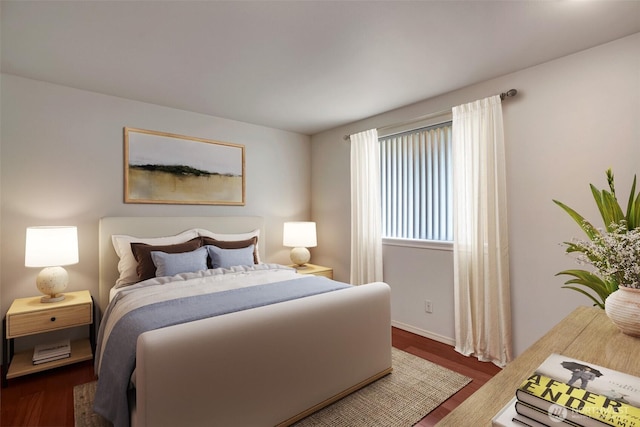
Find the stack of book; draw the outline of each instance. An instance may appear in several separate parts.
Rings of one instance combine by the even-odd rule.
[[[553,353],[527,378],[523,380],[514,397],[492,420],[492,426],[497,427],[525,426],[534,427],[546,426],[595,427],[624,426],[629,427],[640,427],[640,378],[590,363]]]
[[[34,365],[40,364],[53,361],[70,357],[71,351],[70,340],[68,339],[46,344],[36,345],[34,351],[32,361]]]

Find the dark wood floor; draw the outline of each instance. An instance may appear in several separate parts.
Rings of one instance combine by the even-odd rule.
[[[74,425],[73,414],[73,387],[94,380],[92,361],[77,364],[11,380],[8,387],[0,391],[0,403],[1,409],[0,426],[42,426],[53,427]],[[473,381],[445,402],[416,425],[422,427],[434,425],[499,371],[500,369],[489,363],[479,362],[475,359],[465,357],[455,352],[452,347],[399,329],[393,328],[393,346],[470,377]]]
[[[392,342],[394,347],[415,355],[462,374],[472,379],[470,383],[443,403],[419,422],[416,426],[421,427],[434,426],[443,418],[500,371],[501,369],[491,363],[481,362],[474,358],[464,356],[458,353],[449,345],[425,338],[393,327]]]

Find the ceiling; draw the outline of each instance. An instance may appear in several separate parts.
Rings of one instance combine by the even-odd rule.
[[[640,1],[392,1],[184,1],[5,1],[0,2],[1,26],[1,72],[86,90],[310,135],[390,110],[640,32]]]

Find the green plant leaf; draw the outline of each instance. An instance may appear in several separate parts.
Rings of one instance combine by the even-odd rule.
[[[615,196],[615,194],[614,175],[611,168],[610,168],[605,171],[605,172],[607,179],[608,184],[611,191]]]
[[[568,206],[561,202],[556,200],[552,201],[565,210],[574,220],[587,235],[591,240],[600,234],[596,228],[590,223],[584,219],[585,218]]]
[[[629,229],[634,229],[640,227],[640,195],[639,193],[634,202],[627,218],[627,224]]]
[[[603,201],[606,211],[608,215],[607,222],[604,223],[605,227],[609,232],[613,231],[613,227],[617,224],[624,220],[625,220],[625,216],[616,198],[612,193],[603,190]]]
[[[565,285],[569,285],[574,284],[583,286],[596,293],[600,300],[596,299],[592,294],[583,289],[573,287],[569,287],[575,290],[580,289],[581,293],[587,295],[599,305],[604,306],[604,302],[609,294],[616,290],[617,290],[617,284],[609,281],[605,281],[598,276],[589,271],[577,269],[570,270],[565,270],[558,273],[555,275],[567,275],[575,277],[565,282]]]
[[[636,183],[636,176],[634,176],[628,202],[627,209],[626,217],[628,230],[634,229],[640,226],[640,192],[637,196],[635,193]]]
[[[589,298],[594,302],[594,306],[596,306],[602,309],[604,309],[604,303],[603,303],[599,301],[590,294],[582,289],[580,288],[575,287],[571,286],[562,286],[563,289],[570,289],[581,293],[585,295]]]
[[[611,231],[612,224],[617,224],[624,219],[624,214],[614,194],[605,190],[599,191],[592,183],[590,186],[593,196],[602,218],[604,226],[607,231]]]
[[[608,216],[605,210],[605,209],[602,192],[598,189],[592,184],[590,184],[590,187],[594,200],[599,211],[604,223],[606,224],[606,217]]]

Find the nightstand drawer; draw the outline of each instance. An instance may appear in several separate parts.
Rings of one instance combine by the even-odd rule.
[[[92,309],[91,304],[82,304],[66,307],[52,308],[45,310],[11,315],[7,317],[7,338],[13,338],[26,335],[51,331],[76,326],[92,324]]]

